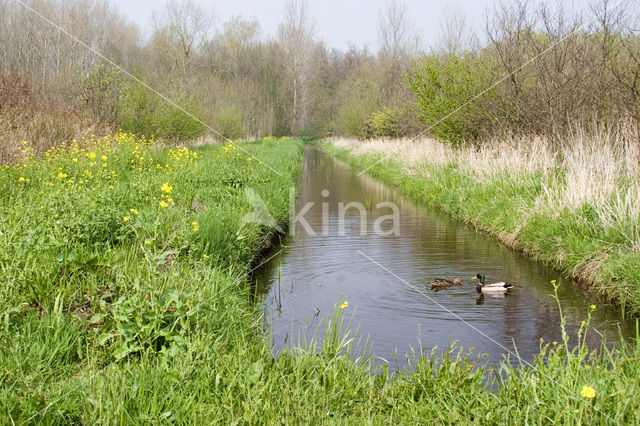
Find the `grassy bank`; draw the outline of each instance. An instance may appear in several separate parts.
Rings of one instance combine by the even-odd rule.
[[[325,147],[369,174],[399,187],[405,194],[425,204],[438,208],[491,234],[509,246],[523,251],[537,259],[548,262],[573,277],[582,280],[590,291],[635,313],[640,312],[640,149],[637,139],[637,130],[629,129],[625,137],[613,138],[604,132],[594,135],[578,134],[563,142],[564,149],[552,149],[550,141],[541,139],[489,141],[480,148],[464,148],[454,149],[433,140],[407,141],[371,141],[362,143],[351,140],[336,140]]]
[[[500,380],[475,365],[478,358],[451,348],[415,356],[411,371],[389,379],[384,371],[375,373],[366,356],[353,363],[347,356],[353,340],[343,322],[348,310],[338,308],[326,324],[328,339],[304,349],[292,349],[274,359],[261,325],[261,307],[252,305],[246,271],[271,231],[255,224],[243,224],[242,218],[250,209],[244,190],[250,187],[262,198],[277,221],[286,223],[289,191],[299,172],[302,143],[292,140],[241,144],[250,156],[230,145],[190,149],[152,150],[148,142],[123,134],[105,139],[87,141],[38,158],[30,157],[29,147],[24,147],[24,163],[0,169],[0,423],[10,424],[267,423],[552,423],[640,423],[639,399],[640,347],[623,347],[611,352],[602,346],[596,353],[581,345],[568,352],[566,341],[541,347],[547,361],[537,360],[535,368],[513,369],[505,363]],[[494,392],[487,392],[486,381],[499,380]],[[258,163],[262,162],[278,171],[282,177]]]

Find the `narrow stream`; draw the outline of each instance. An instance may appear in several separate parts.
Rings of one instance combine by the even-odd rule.
[[[279,352],[285,345],[296,344],[302,335],[311,336],[323,316],[330,316],[341,299],[349,303],[343,311],[349,317],[353,315],[352,328],[357,328],[360,335],[368,338],[375,356],[388,361],[391,369],[406,366],[406,354],[422,349],[429,353],[436,344],[440,349],[456,339],[466,349],[476,347],[475,354],[488,354],[488,362],[498,362],[516,348],[523,360],[531,361],[538,352],[541,338],[548,342],[561,341],[560,317],[550,281],[556,279],[560,286],[560,297],[569,335],[575,340],[575,333],[587,315],[590,304],[577,290],[573,282],[564,278],[556,271],[506,248],[488,236],[477,232],[443,214],[418,206],[395,191],[365,175],[358,176],[356,171],[312,145],[305,150],[299,187],[297,209],[309,226],[316,235],[309,235],[300,220],[296,225],[295,236],[289,235],[269,255],[280,253],[254,274],[257,293],[263,298],[266,318],[272,333],[274,351]],[[610,343],[634,334],[630,322],[619,321],[620,312],[600,305],[592,314],[592,324]],[[479,295],[471,278],[482,271],[488,281],[509,281],[518,286],[508,296],[499,298]],[[464,279],[464,285],[433,292],[429,284],[435,277]],[[366,233],[361,230],[361,211],[351,208],[340,216],[339,203],[361,202],[366,210]],[[399,207],[399,221],[395,223],[389,218],[393,209],[377,205],[387,201]],[[594,348],[600,344],[601,336],[591,332],[588,340]],[[376,232],[375,223],[382,216],[382,232]],[[394,229],[398,234],[383,235]]]

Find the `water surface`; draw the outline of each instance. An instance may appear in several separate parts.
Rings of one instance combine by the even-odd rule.
[[[362,336],[367,336],[377,358],[390,361],[390,368],[406,366],[406,354],[422,349],[428,352],[436,345],[441,348],[457,339],[465,349],[476,347],[475,354],[487,353],[489,362],[499,361],[516,348],[522,359],[530,362],[539,351],[540,339],[550,342],[561,340],[560,317],[550,281],[556,279],[560,286],[560,296],[570,335],[574,336],[590,305],[571,280],[564,278],[556,271],[503,246],[488,236],[477,232],[443,214],[418,206],[388,187],[364,175],[358,176],[356,170],[311,145],[305,151],[298,191],[298,211],[314,203],[303,216],[316,235],[310,235],[298,223],[295,236],[289,235],[270,252],[277,255],[254,275],[258,294],[263,297],[265,312],[276,352],[304,335],[311,336],[323,316],[331,315],[340,299],[350,304],[344,311]],[[632,332],[630,324],[618,321],[618,312],[600,305],[593,315],[592,324],[612,342]],[[504,298],[481,297],[470,278],[480,271],[487,275],[487,281],[506,281],[516,283],[517,289]],[[393,212],[388,208],[375,208],[381,202],[393,202],[399,207],[399,235],[384,235],[374,232],[374,221]],[[350,208],[344,216],[344,235],[340,235],[339,205],[357,201],[367,207],[366,233],[362,236],[359,211]],[[463,277],[464,286],[433,292],[429,284],[435,277]],[[593,332],[588,339],[594,347],[600,344],[601,337]],[[389,231],[394,223],[386,219],[381,229]]]

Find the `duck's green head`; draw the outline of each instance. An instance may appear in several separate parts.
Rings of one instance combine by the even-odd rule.
[[[485,281],[485,275],[482,273],[478,273],[477,275],[472,278],[472,279],[476,279],[480,280],[480,283],[484,285]]]

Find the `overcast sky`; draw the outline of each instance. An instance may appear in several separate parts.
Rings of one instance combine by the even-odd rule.
[[[372,49],[377,49],[378,10],[386,4],[386,0],[309,0],[308,4],[316,23],[317,34],[330,47],[345,49],[353,44],[359,47],[368,46]],[[480,25],[484,11],[488,5],[492,4],[493,0],[455,0],[451,1],[439,0],[430,1],[420,0],[406,0],[405,4],[415,27],[427,46],[436,40],[441,16],[445,10],[458,8],[463,10]],[[274,35],[278,26],[283,20],[285,0],[200,0],[199,3],[204,7],[213,9],[215,13],[215,23],[219,28],[223,22],[235,16],[241,15],[246,18],[258,20],[265,35]],[[124,15],[138,23],[142,27],[147,29],[150,25],[152,11],[161,8],[166,2],[162,0],[111,0]]]
[[[378,48],[378,13],[388,0],[309,0],[308,4],[316,23],[317,35],[330,47],[345,49],[352,45],[360,47],[367,46],[374,50]],[[412,22],[423,42],[423,47],[430,46],[437,42],[441,19],[445,11],[462,10],[474,27],[481,30],[487,8],[492,7],[497,0],[404,0]],[[235,16],[241,15],[245,18],[258,20],[265,35],[274,35],[278,26],[283,20],[285,0],[199,0],[200,5],[215,12],[215,24],[219,29],[222,23]],[[136,22],[144,29],[150,27],[152,10],[162,9],[165,0],[111,0],[123,14]],[[569,8],[585,9],[594,0],[558,0]]]

